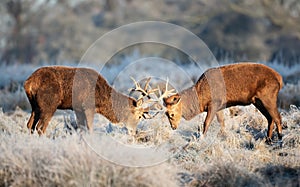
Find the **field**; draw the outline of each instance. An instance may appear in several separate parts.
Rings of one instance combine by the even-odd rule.
[[[276,133],[274,133],[275,143],[271,146],[265,144],[267,121],[253,106],[231,108],[225,110],[226,134],[219,134],[219,123],[215,119],[209,130],[207,138],[200,140],[194,138],[198,123],[202,124],[206,114],[201,114],[190,121],[183,121],[175,132],[171,129],[165,116],[160,115],[153,119],[142,121],[137,128],[139,132],[134,139],[126,134],[126,130],[118,125],[110,124],[108,120],[100,115],[95,116],[95,131],[93,135],[68,132],[65,127],[74,121],[72,111],[58,111],[53,118],[50,123],[45,136],[40,137],[36,134],[29,135],[26,125],[30,115],[30,107],[20,84],[36,67],[1,67],[2,72],[0,100],[2,109],[0,113],[0,186],[300,186],[300,119],[299,96],[300,83],[292,84],[286,84],[280,93],[279,98],[280,110],[283,122],[289,127],[283,130],[283,147],[276,143]],[[272,64],[285,77],[295,73],[292,68],[287,68]],[[128,150],[140,150],[139,154],[133,155],[123,151]],[[178,81],[182,80],[177,76]],[[123,83],[127,87],[128,83]],[[149,146],[152,151],[148,151]]]

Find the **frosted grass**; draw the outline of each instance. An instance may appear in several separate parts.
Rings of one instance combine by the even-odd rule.
[[[84,141],[75,133],[71,135],[65,132],[64,125],[71,122],[67,120],[70,114],[58,112],[51,121],[47,130],[46,136],[40,137],[36,134],[30,136],[26,127],[29,114],[20,109],[15,110],[12,114],[0,112],[0,139],[1,143],[0,150],[0,176],[1,186],[87,186],[190,186],[194,186],[207,184],[215,186],[221,186],[225,184],[237,186],[279,186],[283,184],[290,186],[299,185],[300,159],[300,108],[292,105],[290,109],[281,113],[283,121],[289,127],[283,130],[284,147],[280,147],[276,145],[268,146],[263,142],[266,135],[267,122],[261,114],[252,106],[235,108],[235,113],[226,108],[225,113],[226,134],[219,134],[219,125],[215,119],[209,130],[208,136],[215,139],[209,146],[204,146],[203,142],[195,140],[193,136],[198,124],[203,124],[205,113],[199,115],[189,122],[183,120],[177,131],[171,130],[164,115],[141,123],[138,128],[140,134],[135,142],[130,141],[131,137],[126,134],[121,127],[114,124],[108,132],[109,123],[103,116],[95,115],[95,131],[105,132],[114,138],[118,138],[126,144],[133,145],[154,146],[171,138],[174,139],[168,143],[174,146],[171,157],[163,163],[151,167],[135,168],[120,166],[104,159],[88,147]],[[158,134],[150,133],[160,128]]]

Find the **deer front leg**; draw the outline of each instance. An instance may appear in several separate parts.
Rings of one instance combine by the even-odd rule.
[[[86,117],[84,111],[79,110],[75,110],[76,117],[77,121],[78,130],[81,131],[83,131],[85,129],[86,121]]]
[[[221,110],[216,113],[217,119],[221,126],[221,132],[222,134],[225,133],[225,129],[224,116],[223,110]]]
[[[203,133],[203,137],[205,137],[209,127],[217,111],[216,107],[215,107],[211,105],[212,106],[209,106],[207,111],[207,115],[204,122]],[[200,128],[198,128],[198,133],[201,133],[199,132]]]
[[[87,123],[87,128],[91,134],[92,132],[93,134],[93,129],[94,113],[94,109],[87,109],[86,111],[85,109],[85,114],[87,122],[86,125]]]

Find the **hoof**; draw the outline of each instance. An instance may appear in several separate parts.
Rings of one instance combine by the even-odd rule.
[[[265,143],[268,145],[272,145],[272,141],[270,137],[269,139],[267,136]]]
[[[278,143],[280,148],[283,148],[284,146],[284,144],[282,140],[281,139]]]
[[[221,131],[218,132],[217,137],[219,137],[224,140],[227,138],[227,133],[226,132],[221,130]]]
[[[192,137],[193,136],[195,140],[199,140],[201,138],[201,134],[202,133],[197,132],[193,133]]]
[[[287,123],[283,123],[282,125],[282,129],[287,129],[288,128]]]
[[[285,146],[284,145],[283,141],[276,141],[278,142],[273,142],[275,143],[271,146],[273,146],[273,150],[280,149],[281,149]]]

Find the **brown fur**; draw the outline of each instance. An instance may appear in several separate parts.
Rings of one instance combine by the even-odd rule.
[[[32,107],[32,111],[27,126],[32,132],[36,129],[40,135],[44,133],[52,116],[57,109],[69,109],[74,110],[76,115],[78,124],[82,126],[86,126],[92,132],[93,117],[95,112],[101,114],[113,123],[117,123],[122,122],[126,123],[127,128],[134,133],[137,124],[139,120],[143,115],[145,111],[140,107],[141,101],[137,101],[116,91],[107,83],[105,79],[94,70],[85,68],[77,68],[58,66],[54,66],[50,67],[43,67],[37,70],[25,81],[24,86],[27,96]]]
[[[218,120],[221,124],[222,130],[224,130],[224,122],[221,110],[228,107],[239,105],[248,105],[252,104],[268,119],[268,141],[271,140],[273,127],[275,122],[277,126],[277,130],[280,140],[282,136],[282,126],[281,117],[277,109],[277,98],[279,90],[282,88],[283,84],[282,77],[274,70],[262,64],[248,63],[240,63],[230,65],[222,66],[218,68],[213,68],[206,71],[199,79],[195,85],[177,94],[163,99],[167,109],[166,113],[173,129],[177,129],[181,116],[188,120],[202,112],[208,112],[204,123],[203,134],[205,135],[214,116],[217,114]],[[195,99],[195,95],[199,96]]]

